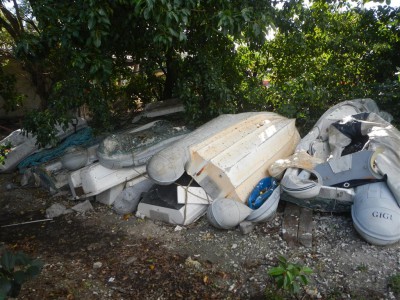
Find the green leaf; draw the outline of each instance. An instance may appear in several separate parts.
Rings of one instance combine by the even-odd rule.
[[[299,293],[300,289],[300,287],[295,281],[292,285],[292,292],[296,294]]]
[[[35,264],[35,266],[31,265],[26,271],[27,275],[31,276],[29,277],[34,277],[40,274],[41,270],[41,267],[40,266],[36,266]]]
[[[14,278],[15,282],[19,284],[20,285],[21,285],[25,282],[31,277],[25,272],[21,270],[14,272]]]
[[[301,273],[308,274],[306,275],[311,274],[313,273],[313,270],[310,268],[305,266],[306,267],[303,267],[301,271],[303,272]]]
[[[286,289],[284,290],[288,289],[289,281],[288,283],[288,278],[289,277],[285,276],[283,278],[283,289]]]
[[[287,264],[287,259],[283,256],[278,256],[278,260],[282,263],[285,264]]]
[[[6,250],[3,254],[0,261],[1,266],[7,271],[10,272],[12,272],[15,266],[15,256],[10,252]]]
[[[275,267],[271,269],[268,272],[269,275],[273,276],[282,275],[285,271],[285,269],[281,267]]]
[[[187,36],[186,35],[182,30],[179,34],[179,41],[183,41],[187,39]]]
[[[22,252],[17,252],[15,255],[15,265],[24,266],[30,264],[30,263],[32,260],[29,256]]]
[[[9,280],[5,279],[7,278],[0,277],[0,299],[6,299],[5,297],[11,289],[12,286]],[[4,298],[1,297],[4,296]]]
[[[179,37],[179,35],[176,31],[171,28],[168,28],[169,33],[173,36],[175,37]]]
[[[91,18],[89,18],[88,23],[88,29],[91,30],[95,27],[96,21],[97,20],[93,17]]]
[[[308,278],[304,275],[300,275],[299,277],[301,282],[305,285],[307,285],[309,281],[308,282]]]
[[[286,271],[286,275],[288,282],[288,284],[291,284],[293,281],[294,276],[293,276],[292,272],[288,271]]]
[[[282,276],[278,278],[277,277],[276,284],[277,282],[277,287],[279,288],[283,288],[284,286],[284,277]]]
[[[100,36],[96,34],[94,38],[93,39],[93,43],[95,47],[99,48],[101,45],[101,40]]]

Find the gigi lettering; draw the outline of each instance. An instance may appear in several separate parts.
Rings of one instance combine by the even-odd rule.
[[[377,218],[381,218],[389,220],[392,220],[392,214],[386,213],[375,211],[373,213],[372,211],[372,216]]]

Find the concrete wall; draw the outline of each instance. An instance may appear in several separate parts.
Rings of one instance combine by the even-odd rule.
[[[16,61],[10,59],[8,63],[4,68],[5,74],[13,74],[16,78],[16,86],[17,92],[26,96],[23,102],[23,105],[18,110],[9,112],[7,113],[3,108],[4,103],[4,99],[0,96],[0,119],[14,118],[23,116],[25,111],[34,110],[38,109],[40,105],[40,97],[36,92],[35,87],[31,84],[30,77],[29,73],[23,70],[20,64]]]

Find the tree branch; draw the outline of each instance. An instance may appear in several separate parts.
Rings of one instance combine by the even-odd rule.
[[[22,19],[20,13],[19,7],[16,0],[13,0],[13,2],[16,14],[16,19],[18,20],[20,31],[23,32],[24,30]]]
[[[4,18],[0,18],[2,21],[3,26],[5,27],[8,32],[12,35],[14,39],[20,34],[21,30],[19,23],[15,16],[0,2],[0,10],[3,14]],[[11,33],[10,28],[11,26],[13,34]],[[7,20],[8,22],[8,23],[6,22]],[[7,25],[7,26],[5,25],[6,23]]]

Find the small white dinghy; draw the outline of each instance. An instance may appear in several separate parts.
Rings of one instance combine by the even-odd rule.
[[[268,112],[260,112],[256,113],[245,113],[234,115],[222,115],[205,124],[171,146],[164,149],[152,157],[147,166],[147,172],[152,179],[161,184],[167,184],[176,181],[186,170],[213,199],[222,198],[228,198],[245,203],[252,190],[261,178],[268,176],[268,168],[275,160],[292,154],[300,138],[293,119],[288,119],[277,114]]]
[[[173,126],[170,122],[163,120],[158,120],[132,129],[126,130],[120,133],[113,134],[107,137],[101,142],[97,151],[97,155],[101,164],[106,167],[112,169],[117,169],[127,167],[131,167],[145,164],[154,154],[171,144],[185,136],[189,131],[186,127],[180,126]]]

